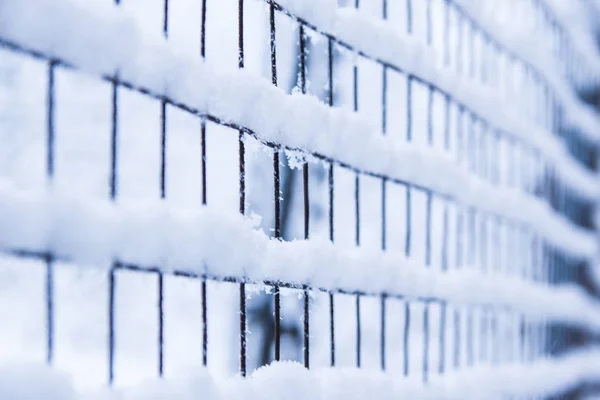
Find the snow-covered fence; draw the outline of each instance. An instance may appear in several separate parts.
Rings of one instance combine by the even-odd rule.
[[[340,8],[335,0],[117,1],[40,0],[35,3],[11,0],[0,3],[0,69],[6,76],[0,87],[3,162],[0,186],[0,244],[8,256],[3,269],[9,278],[41,267],[43,346],[46,361],[68,369],[85,362],[105,371],[81,379],[128,384],[138,372],[136,357],[153,364],[146,375],[169,376],[169,366],[195,360],[217,374],[238,371],[243,376],[271,360],[294,360],[331,378],[305,397],[372,394],[368,382],[381,379],[380,389],[395,394],[491,398],[495,395],[538,396],[557,394],[599,377],[593,374],[595,351],[567,353],[600,332],[600,304],[582,288],[584,270],[597,254],[597,236],[592,217],[600,192],[596,174],[600,128],[599,116],[581,102],[571,86],[596,85],[594,54],[584,53],[545,1],[387,0],[363,2]],[[89,347],[103,361],[78,360],[69,342],[82,318],[77,307],[103,315],[91,329],[101,336]],[[21,344],[19,322],[5,300],[8,337]],[[297,372],[279,366],[264,374],[289,383]],[[75,273],[101,272],[100,284],[68,276]],[[506,34],[504,17],[509,17],[514,36]],[[27,354],[25,341],[10,356]],[[220,381],[222,396],[236,396]],[[539,381],[545,376],[557,377],[551,386]],[[16,298],[36,296],[18,288]],[[520,383],[524,363],[532,372]],[[406,376],[406,381],[394,383],[388,376]],[[88,304],[97,291],[102,297]]]

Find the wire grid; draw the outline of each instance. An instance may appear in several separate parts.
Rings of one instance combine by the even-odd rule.
[[[274,340],[274,360],[281,360],[281,289],[288,288],[300,292],[303,302],[302,354],[304,366],[311,368],[311,299],[314,292],[329,294],[330,365],[335,366],[337,353],[335,337],[340,334],[335,322],[336,294],[354,295],[356,305],[355,364],[360,368],[363,354],[361,316],[361,299],[376,297],[380,304],[380,368],[385,371],[389,357],[402,357],[404,375],[416,373],[409,369],[409,353],[423,352],[421,374],[425,382],[432,373],[444,374],[445,369],[462,366],[461,348],[466,348],[466,365],[473,365],[478,357],[485,357],[494,363],[513,360],[529,360],[563,351],[581,339],[581,332],[564,325],[530,321],[519,313],[490,306],[452,308],[444,299],[430,298],[407,299],[399,293],[348,292],[335,288],[324,288],[279,281],[253,282],[243,276],[215,276],[174,269],[167,271],[158,266],[133,265],[123,260],[115,260],[108,278],[108,379],[111,384],[115,378],[116,286],[120,270],[157,275],[158,376],[164,375],[165,349],[164,276],[168,274],[197,280],[201,283],[202,363],[209,366],[207,306],[207,281],[228,282],[239,287],[239,372],[244,377],[247,372],[247,284],[261,284],[272,288]],[[281,157],[286,150],[293,150],[322,161],[327,165],[329,239],[335,243],[335,171],[344,170],[354,174],[355,245],[361,246],[361,183],[364,176],[380,181],[381,250],[394,246],[387,240],[388,204],[386,193],[393,187],[402,187],[406,196],[404,253],[411,257],[414,226],[411,196],[425,196],[425,264],[430,267],[432,256],[432,223],[441,225],[441,270],[477,263],[486,272],[492,272],[491,259],[502,260],[500,268],[534,281],[552,284],[581,281],[581,264],[546,242],[530,227],[503,217],[460,204],[453,198],[413,183],[365,171],[326,156],[261,140],[260,133],[239,125],[221,120],[113,76],[103,76],[112,86],[110,197],[114,200],[119,196],[118,177],[119,94],[125,87],[160,101],[161,141],[160,198],[167,198],[167,110],[172,107],[199,117],[202,148],[202,203],[207,205],[207,126],[220,125],[238,132],[239,178],[239,213],[246,214],[246,138],[251,136],[273,151],[274,238],[282,238]],[[466,166],[470,172],[496,185],[506,184],[544,200],[558,213],[564,214],[575,224],[591,229],[592,204],[561,184],[539,151],[508,132],[501,131],[452,96],[420,77],[373,57],[304,20],[276,2],[266,0],[269,10],[271,78],[274,86],[278,84],[277,67],[276,14],[283,15],[298,25],[299,71],[298,86],[301,93],[307,93],[307,37],[320,36],[327,44],[327,103],[336,107],[335,83],[336,51],[350,52],[358,59],[375,63],[381,70],[381,132],[386,135],[390,110],[388,83],[392,76],[401,77],[406,81],[406,141],[413,141],[416,135],[426,135],[428,144],[441,140],[446,150],[456,149],[457,162]],[[532,93],[538,121],[566,142],[573,155],[594,170],[597,150],[571,132],[561,130],[562,106],[550,86],[533,66],[513,54],[474,21],[453,0],[444,0],[444,37],[449,38],[451,12],[456,13],[459,33],[456,48],[451,48],[449,39],[444,42],[443,58],[447,67],[454,58],[458,72],[475,78],[477,66],[481,68],[479,75],[484,83],[511,78],[495,76],[491,65],[504,57],[525,71],[526,82]],[[76,68],[67,62],[34,52],[3,40],[2,47],[47,61],[47,177],[51,182],[55,174],[55,75],[57,70]],[[53,254],[44,254],[13,248],[14,255],[43,259],[46,265],[46,314],[47,362],[53,363],[55,345],[54,266],[57,260]],[[392,301],[404,305],[403,354],[388,354],[386,328],[390,317],[386,311]],[[542,1],[532,1],[545,25],[554,33],[561,54],[571,54],[568,38]],[[303,230],[305,240],[310,238],[310,163],[304,160],[302,167]],[[413,127],[414,105],[413,96],[418,87],[427,90],[427,131],[416,131]],[[511,315],[510,336],[517,349],[506,361],[498,345],[504,340],[499,317],[502,313]],[[414,320],[413,304],[422,304],[422,348],[410,348],[411,324]],[[238,68],[244,68],[244,0],[238,0]],[[354,111],[359,112],[359,62],[354,62],[351,91]],[[200,55],[206,57],[207,0],[202,0],[201,38]],[[444,111],[442,139],[434,126],[434,104],[437,100],[443,103]],[[533,165],[541,171],[542,183],[537,185],[525,176],[527,170],[516,165]],[[489,247],[489,239],[499,239],[503,235],[516,239],[505,250]],[[473,43],[475,35],[483,37],[483,49],[479,66],[475,59]],[[432,44],[431,1],[427,1],[426,43]],[[164,0],[163,36],[169,36],[169,1]],[[578,72],[571,56],[561,58],[570,77]],[[501,148],[507,148],[509,171],[501,171]],[[412,0],[407,0],[407,29],[412,34]],[[433,317],[438,319],[439,332],[435,338],[430,330]],[[463,65],[463,46],[470,47],[468,65]],[[388,19],[387,0],[382,0],[382,19]],[[438,341],[436,359],[430,354],[432,341]],[[441,205],[442,213],[436,216],[432,211],[433,203]],[[432,303],[442,308],[437,315],[430,313]],[[477,329],[481,340],[476,344],[473,338]]]

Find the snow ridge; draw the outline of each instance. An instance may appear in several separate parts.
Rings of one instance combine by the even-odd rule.
[[[600,305],[574,285],[550,286],[499,273],[482,273],[474,266],[443,272],[437,267],[425,267],[396,253],[376,251],[360,247],[335,245],[327,240],[307,240],[288,242],[272,239],[256,228],[253,221],[235,213],[226,213],[206,207],[183,208],[168,201],[136,199],[112,201],[48,190],[28,191],[12,187],[4,181],[0,181],[0,227],[11,227],[0,231],[0,248],[10,251],[14,249],[51,253],[57,257],[81,264],[109,268],[115,259],[123,263],[145,266],[160,266],[164,270],[175,269],[218,277],[244,277],[255,282],[270,280],[327,289],[372,294],[387,293],[391,295],[424,300],[443,299],[453,304],[503,308],[547,321],[557,321],[600,332]]]
[[[75,391],[67,375],[48,367],[16,365],[5,365],[0,368],[0,398],[39,398],[40,393],[36,388],[43,391],[45,399],[73,400],[78,399],[130,400],[145,399],[195,399],[198,395],[210,400],[243,399],[365,399],[369,398],[394,399],[398,398],[427,399],[456,399],[473,398],[500,399],[510,397],[548,397],[561,394],[583,383],[591,382],[600,378],[599,367],[600,349],[592,347],[573,351],[562,356],[525,363],[509,363],[498,365],[483,365],[446,372],[442,375],[432,375],[426,385],[420,376],[407,377],[393,376],[379,371],[351,368],[317,368],[309,370],[295,362],[277,362],[259,369],[247,378],[238,377],[220,378],[214,377],[204,368],[197,368],[191,372],[187,370],[173,378],[149,380],[138,386],[94,392]]]
[[[490,184],[468,172],[445,152],[401,142],[384,136],[357,114],[321,103],[316,97],[298,94],[287,95],[264,79],[259,79],[242,70],[231,72],[215,71],[198,57],[192,57],[181,54],[160,36],[150,38],[143,34],[126,12],[106,3],[83,7],[67,1],[40,0],[33,9],[22,2],[0,2],[0,37],[7,41],[68,62],[88,73],[118,77],[133,86],[154,93],[157,97],[166,96],[202,115],[208,114],[227,122],[250,128],[263,140],[292,148],[315,153],[372,174],[414,184],[455,200],[464,205],[511,219],[533,229],[558,248],[576,257],[587,258],[596,254],[597,243],[592,233],[576,226],[555,212],[542,200],[512,188]],[[572,181],[595,197],[597,185],[590,186],[591,177],[584,178],[585,182],[573,176]],[[561,160],[557,167],[571,158],[557,150]],[[555,141],[548,141],[544,148],[558,146]],[[536,130],[530,130],[527,134],[534,139]],[[344,10],[349,19],[357,16]],[[569,176],[580,173],[560,172]],[[365,29],[365,37],[369,36],[369,29]],[[574,167],[569,171],[580,171]],[[473,93],[474,99],[481,98]]]
[[[366,16],[353,8],[337,8],[334,1],[310,0],[281,0],[277,2],[294,14],[310,22],[367,55],[416,76],[437,87],[496,128],[515,137],[542,152],[550,161],[554,162],[565,184],[593,199],[600,197],[600,190],[596,184],[590,185],[597,177],[571,157],[560,139],[537,124],[523,120],[499,95],[495,88],[475,83],[469,79],[457,77],[454,71],[449,68],[437,65],[435,54],[432,48],[410,35],[400,33],[392,24],[376,18]],[[600,141],[600,120],[594,111],[578,99],[555,69],[549,66],[554,65],[545,53],[538,51],[539,44],[511,36],[502,26],[482,12],[481,2],[468,0],[456,0],[465,11],[504,45],[540,70],[557,93],[565,108],[564,123],[582,133],[592,141]]]
[[[516,35],[499,24],[492,15],[485,12],[482,2],[475,0],[454,0],[475,21],[508,49],[530,64],[541,73],[557,94],[565,110],[565,123],[579,132],[589,140],[596,142],[600,141],[600,119],[595,111],[579,99],[577,95],[554,66],[556,64],[544,48],[535,37],[527,38],[522,35]],[[580,35],[572,37],[574,44],[581,44]],[[588,57],[593,64],[597,65],[600,60]],[[581,53],[591,55],[589,49]],[[547,5],[553,5],[550,1]]]

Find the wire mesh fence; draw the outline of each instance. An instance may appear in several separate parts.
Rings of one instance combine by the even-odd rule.
[[[585,262],[551,244],[531,226],[503,215],[483,210],[421,184],[365,170],[323,154],[262,139],[261,132],[210,114],[116,76],[94,76],[101,89],[104,122],[91,131],[102,138],[108,157],[85,160],[79,165],[93,164],[104,173],[94,176],[101,195],[116,201],[142,178],[127,168],[138,163],[153,196],[169,201],[174,187],[180,198],[192,193],[190,201],[209,206],[223,202],[244,214],[260,214],[263,219],[261,228],[274,239],[287,241],[326,237],[332,242],[397,252],[422,261],[425,267],[443,271],[472,268],[487,274],[504,274],[551,285],[582,281]],[[585,332],[569,325],[536,319],[502,307],[455,305],[443,298],[408,297],[401,293],[374,293],[277,280],[255,281],[246,276],[223,276],[180,269],[174,265],[142,265],[119,259],[111,265],[106,282],[105,324],[106,374],[110,384],[119,376],[119,333],[120,283],[143,275],[145,288],[151,287],[156,374],[162,377],[169,362],[168,285],[176,279],[190,281],[199,296],[193,312],[201,363],[209,367],[223,357],[222,348],[210,346],[222,335],[236,336],[223,347],[235,353],[241,376],[273,360],[296,359],[307,368],[316,365],[373,367],[421,377],[424,381],[447,370],[484,363],[525,362],[562,352],[587,340]],[[223,43],[210,36],[217,23],[235,39],[235,61],[240,69],[263,63],[261,74],[288,93],[313,94],[332,107],[342,107],[368,115],[381,134],[445,152],[470,173],[493,186],[512,188],[540,200],[578,227],[593,229],[593,201],[581,196],[558,177],[554,166],[540,150],[512,132],[504,131],[448,91],[414,73],[374,56],[295,14],[285,3],[240,0],[225,7],[217,0],[201,0],[197,23],[185,27],[199,35],[197,54],[208,61]],[[596,170],[597,147],[575,131],[563,129],[563,105],[542,72],[507,48],[454,1],[414,0],[361,4],[356,0],[355,8],[402,27],[437,51],[441,62],[457,74],[517,96],[514,107],[565,142],[573,156],[591,170]],[[34,60],[43,106],[43,160],[45,181],[60,188],[75,184],[61,155],[78,152],[78,144],[69,144],[68,124],[79,117],[63,104],[69,86],[82,98],[89,83],[78,84],[78,67],[66,60],[38,52],[0,37],[3,55]],[[59,305],[56,300],[60,272],[69,262],[51,253],[15,247],[5,251],[16,259],[33,258],[44,266],[44,347],[47,363],[56,361]],[[572,52],[568,36],[542,0],[518,3],[556,50],[555,56],[568,79],[587,73]],[[153,28],[169,40],[182,10],[166,0],[159,11],[161,25]],[[151,130],[144,142],[154,141],[151,160],[134,150],[143,143],[127,135],[134,130]],[[132,97],[145,97],[153,114],[136,115],[146,124],[127,123],[127,115],[136,113]],[[226,329],[211,326],[210,308],[237,322]],[[194,141],[177,143],[182,115],[188,120],[185,131],[195,130]],[[191,143],[195,145],[189,163],[181,163]],[[253,54],[257,41],[262,41],[267,53]],[[83,129],[99,120],[81,116]],[[11,329],[11,321],[4,321],[2,329]],[[260,341],[251,331],[262,331]],[[226,58],[216,56],[217,67]],[[282,118],[266,113],[265,118]]]

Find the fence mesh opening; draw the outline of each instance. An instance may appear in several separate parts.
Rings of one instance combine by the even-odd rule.
[[[553,7],[541,0],[472,2],[464,0],[357,1],[338,6],[336,1],[189,0],[44,1],[32,6],[11,1],[0,4],[0,166],[1,278],[2,360],[17,358],[48,363],[71,374],[78,387],[127,386],[155,376],[173,378],[201,364],[214,374],[245,376],[274,361],[293,360],[310,370],[355,368],[422,383],[424,391],[455,373],[475,376],[489,366],[537,366],[592,345],[600,324],[600,309],[587,288],[596,251],[597,152],[599,131],[586,131],[600,123],[573,93],[573,87],[596,86],[597,77]],[[520,394],[517,388],[491,384],[477,392],[536,398],[560,394],[598,375],[576,371],[577,381]]]

